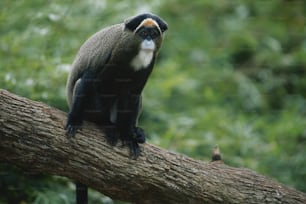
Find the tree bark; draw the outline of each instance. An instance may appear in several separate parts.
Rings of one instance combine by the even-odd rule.
[[[82,130],[78,132],[75,138],[69,138],[65,136],[64,126],[67,115],[63,112],[39,102],[32,101],[28,99],[14,95],[4,90],[0,90],[0,162],[7,162],[23,168],[29,171],[64,176],[74,180],[78,180],[92,188],[112,198],[137,203],[274,203],[306,203],[306,194],[281,184],[247,169],[235,168],[226,165],[219,161],[207,163],[195,160],[185,156],[168,151],[147,143],[142,146],[142,155],[136,160],[132,160],[126,147],[113,147],[107,144],[102,130],[89,123],[84,123]]]

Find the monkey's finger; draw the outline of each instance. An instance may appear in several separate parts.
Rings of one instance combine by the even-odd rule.
[[[136,160],[140,155],[140,148],[136,140],[133,140],[128,142],[128,146],[130,150],[130,155],[131,153],[132,158]]]
[[[75,136],[76,133],[79,128],[79,126],[68,125],[65,127],[66,131],[66,136],[70,137],[70,138]]]

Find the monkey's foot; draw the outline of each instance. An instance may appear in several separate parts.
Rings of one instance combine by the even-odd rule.
[[[130,153],[133,159],[137,159],[140,155],[141,151],[139,144],[141,144],[145,143],[146,139],[146,137],[143,129],[138,127],[134,127],[134,128],[131,135],[132,135],[131,137],[127,138],[121,138],[123,143],[124,144],[125,144],[129,147]]]
[[[122,148],[124,146],[128,146],[131,155],[133,159],[137,159],[139,157],[141,150],[139,144],[140,143],[145,143],[145,134],[143,129],[138,127],[134,127],[131,132],[126,131],[120,132],[116,126],[117,125],[111,124],[104,126],[104,128],[105,132],[107,141],[110,145],[115,146],[118,142],[120,140],[122,144]]]
[[[137,142],[141,144],[145,143],[146,139],[145,133],[143,129],[138,127],[135,127],[134,132],[134,137],[136,141]]]
[[[106,128],[105,129],[106,137],[107,141],[110,145],[115,146],[118,142],[120,138],[122,145],[123,148],[125,145],[129,147],[131,157],[136,160],[139,156],[141,151],[139,146],[138,143],[141,143],[136,139],[127,140],[127,138],[121,138],[118,130],[114,127],[108,127]],[[144,141],[142,138],[141,142],[144,143]]]
[[[146,137],[145,139],[145,134],[143,129],[138,127],[134,127],[133,131],[131,132],[131,136],[127,138],[121,138],[122,142],[122,143],[127,145],[130,151],[130,155],[131,155],[133,159],[137,159],[140,155],[141,151],[139,144],[145,143]]]

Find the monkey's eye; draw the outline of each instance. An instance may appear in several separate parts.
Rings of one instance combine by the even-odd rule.
[[[142,38],[147,38],[148,34],[149,34],[147,30],[145,29],[141,29],[138,33],[138,35]]]
[[[153,39],[159,36],[159,32],[155,29],[154,29],[150,31],[150,35],[152,39]]]
[[[146,37],[148,34],[149,33],[145,30],[142,30],[140,33],[141,36]]]
[[[140,37],[144,39],[150,37],[152,39],[154,39],[160,35],[158,30],[155,28],[143,28],[141,29],[137,32]]]

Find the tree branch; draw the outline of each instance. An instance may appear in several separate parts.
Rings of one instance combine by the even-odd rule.
[[[83,129],[77,133],[76,137],[70,139],[65,136],[64,126],[66,118],[66,114],[47,105],[14,95],[4,90],[0,90],[0,162],[7,162],[21,167],[29,171],[45,173],[63,176],[79,181],[100,192],[113,198],[138,203],[306,203],[306,194],[285,186],[270,179],[246,169],[234,168],[226,165],[219,161],[208,163],[194,160],[185,156],[173,153],[150,144],[142,145],[143,151],[141,156],[136,160],[130,159],[127,148],[113,147],[107,144],[103,132],[90,123],[85,123]]]

